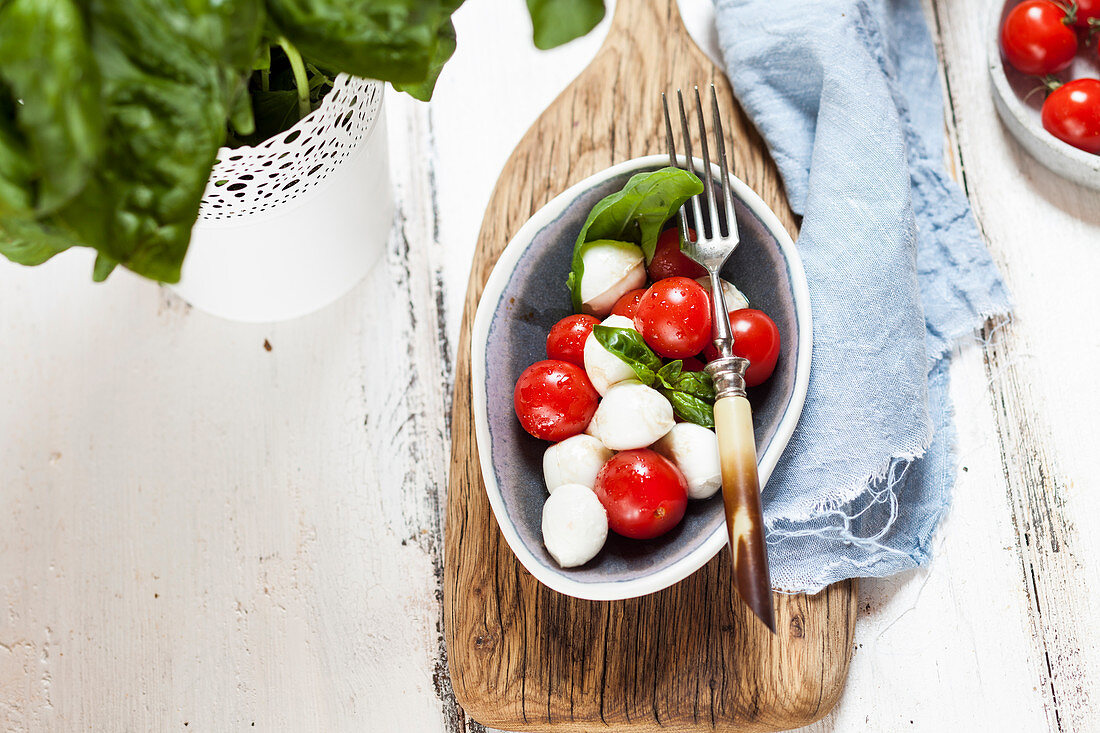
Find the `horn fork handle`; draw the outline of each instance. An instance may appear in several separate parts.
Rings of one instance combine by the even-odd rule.
[[[743,373],[748,361],[735,357],[724,357],[712,362],[706,369],[714,379],[718,397],[714,406],[714,417],[721,464],[723,498],[732,559],[735,586],[746,604],[771,632],[775,634],[775,620],[764,528],[751,409],[744,391]]]

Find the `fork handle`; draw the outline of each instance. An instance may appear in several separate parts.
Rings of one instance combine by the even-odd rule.
[[[734,394],[717,398],[714,408],[715,428],[718,440],[722,479],[722,491],[733,566],[735,584],[746,605],[774,632],[774,613],[764,531],[751,408],[745,395]]]

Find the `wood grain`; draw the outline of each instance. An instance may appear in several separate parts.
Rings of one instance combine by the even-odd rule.
[[[827,713],[842,691],[850,655],[856,606],[854,581],[837,584],[814,596],[776,596],[777,636],[764,631],[734,594],[726,551],[684,582],[654,595],[617,603],[586,602],[562,596],[540,585],[519,565],[494,524],[481,481],[470,406],[470,325],[487,276],[510,237],[531,214],[565,187],[613,163],[663,150],[658,104],[660,91],[714,83],[725,101],[736,172],[769,203],[793,234],[796,230],[775,169],[758,137],[735,104],[724,76],[689,40],[671,0],[619,0],[608,39],[589,67],[532,126],[507,163],[488,206],[472,267],[459,341],[452,429],[453,448],[445,531],[444,617],[452,683],[459,703],[479,722],[508,729],[584,730],[605,725],[643,729],[777,730],[808,724]]]

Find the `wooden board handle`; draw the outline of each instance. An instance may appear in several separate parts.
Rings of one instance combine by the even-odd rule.
[[[766,547],[751,408],[748,401],[743,395],[721,397],[714,405],[715,428],[718,439],[721,468],[724,506],[736,586],[744,601],[774,633],[775,625]]]

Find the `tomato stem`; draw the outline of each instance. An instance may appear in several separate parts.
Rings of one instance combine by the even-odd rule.
[[[1054,2],[1058,7],[1062,9],[1065,15],[1062,21],[1066,26],[1075,26],[1078,7],[1076,0],[1072,0],[1069,2]]]

